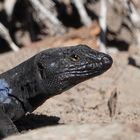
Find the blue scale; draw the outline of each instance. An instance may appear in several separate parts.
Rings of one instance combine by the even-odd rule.
[[[5,79],[0,79],[0,102],[4,102],[8,97],[9,93],[10,95],[12,91],[9,86]]]

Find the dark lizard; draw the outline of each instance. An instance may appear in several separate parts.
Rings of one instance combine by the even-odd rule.
[[[80,45],[76,46],[61,48],[55,48],[46,50],[36,55],[12,69],[0,75],[0,138],[19,132],[14,124],[14,122],[22,117],[28,112],[32,112],[49,98],[65,91],[79,83],[84,81],[90,78],[100,75],[111,67],[113,61],[111,57],[108,55],[94,50],[85,45]]]

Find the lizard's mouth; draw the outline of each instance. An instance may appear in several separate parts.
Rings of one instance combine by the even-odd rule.
[[[81,78],[85,78],[84,81],[87,78],[91,78],[99,75],[103,73],[108,70],[111,66],[113,61],[111,57],[110,56],[105,54],[105,55],[97,59],[99,60],[91,62],[89,63],[90,62],[86,62],[78,66],[72,66],[67,69],[66,69],[62,72],[62,76],[60,73],[61,76],[67,78],[65,79],[69,78],[73,78],[76,79],[74,78],[79,77],[81,80]]]

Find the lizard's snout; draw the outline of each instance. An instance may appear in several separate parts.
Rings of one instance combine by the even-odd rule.
[[[102,59],[103,63],[106,64],[110,64],[111,66],[112,62],[112,58],[111,57],[107,55],[108,56],[104,56]]]
[[[107,54],[101,53],[99,56],[99,60],[103,63],[103,67],[106,69],[109,69],[111,66],[113,62],[113,61],[112,57]]]

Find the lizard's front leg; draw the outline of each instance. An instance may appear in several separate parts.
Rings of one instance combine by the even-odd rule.
[[[7,115],[8,114],[5,114],[3,105],[1,103],[0,105],[0,139],[13,134],[18,133],[18,131],[16,127],[12,121]]]

